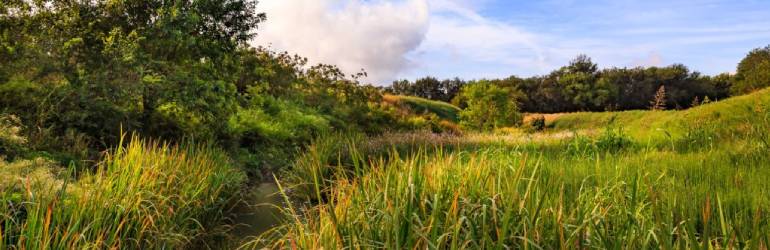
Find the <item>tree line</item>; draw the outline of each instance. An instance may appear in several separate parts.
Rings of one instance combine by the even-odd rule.
[[[531,113],[548,113],[586,111],[608,111],[649,109],[659,89],[665,89],[665,97],[660,104],[662,109],[684,109],[698,104],[704,100],[719,100],[732,96],[751,92],[770,86],[770,46],[751,51],[740,63],[736,74],[725,73],[715,76],[704,75],[681,64],[664,67],[609,68],[600,70],[590,57],[583,55],[578,56],[568,64],[546,75],[523,78],[516,76],[500,79],[487,79],[467,81],[458,78],[443,80],[432,77],[424,77],[412,82],[408,80],[395,81],[391,86],[384,88],[385,92],[403,95],[411,95],[436,100],[451,102],[462,107],[466,106],[461,93],[467,86],[477,84],[490,84],[505,88],[510,88],[511,98],[517,100],[519,111]]]

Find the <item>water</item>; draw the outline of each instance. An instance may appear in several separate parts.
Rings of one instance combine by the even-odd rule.
[[[246,203],[238,207],[234,210],[235,216],[234,221],[236,224],[230,234],[232,239],[231,245],[235,248],[246,243],[267,231],[279,225],[282,220],[282,215],[280,209],[284,204],[283,199],[276,184],[271,182],[254,186],[244,198]]]

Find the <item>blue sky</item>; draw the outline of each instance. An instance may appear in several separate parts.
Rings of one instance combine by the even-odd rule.
[[[513,75],[527,76],[544,74],[565,64],[578,54],[588,54],[602,67],[664,66],[679,62],[707,74],[731,72],[750,49],[770,45],[770,0],[650,0],[646,1],[610,0],[587,1],[563,0],[522,1],[514,0],[404,0],[394,1],[372,0],[264,0],[268,17],[262,41],[258,38],[255,43],[305,55],[313,62],[337,64],[347,71],[355,71],[364,68],[370,75],[369,81],[382,85],[399,78],[412,79],[428,75],[444,78],[459,76],[468,79],[502,77]],[[292,20],[284,17],[298,8],[303,9]],[[286,33],[297,33],[288,38]]]

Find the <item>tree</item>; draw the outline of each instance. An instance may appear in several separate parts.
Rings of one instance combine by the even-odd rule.
[[[398,80],[394,81],[390,87],[386,88],[386,91],[394,94],[401,95],[414,95],[413,85],[412,84],[409,80],[404,79],[402,80]]]
[[[732,86],[735,82],[735,75],[728,73],[723,73],[718,75],[711,78],[709,82],[713,87],[714,91],[713,95],[717,99],[724,99],[730,96]]]
[[[665,110],[666,108],[666,102],[667,98],[664,84],[663,86],[662,84],[656,93],[654,99],[650,103],[650,109],[653,110]]]
[[[414,95],[420,97],[433,100],[438,100],[443,97],[442,84],[437,78],[428,76],[430,77],[426,77],[418,79],[414,82]]]
[[[743,94],[748,93],[770,86],[770,45],[766,47],[754,49],[739,63],[736,75],[736,81],[732,88],[733,94]]]
[[[75,129],[92,137],[104,144],[117,141],[121,128],[127,131],[139,131],[168,139],[182,136],[211,138],[219,136],[225,119],[235,110],[237,95],[235,71],[240,65],[237,50],[247,46],[248,41],[256,35],[254,31],[265,18],[264,14],[256,13],[254,0],[192,1],[136,0],[116,1],[74,1],[41,0],[37,1],[11,1],[0,9],[0,58],[4,63],[0,64],[0,85],[11,79],[29,82],[37,88],[50,91],[51,99],[57,102],[44,125],[58,130]]]
[[[469,128],[483,130],[488,130],[501,127],[516,126],[521,124],[522,120],[522,116],[519,110],[517,101],[521,95],[519,91],[508,88],[500,87],[487,81],[474,82],[463,87],[460,96],[465,100],[467,107],[460,113],[461,119],[461,125]]]
[[[693,101],[690,106],[692,107],[696,107],[701,105],[701,103],[700,98],[696,96],[693,100]]]
[[[564,95],[572,104],[574,111],[581,110],[600,111],[604,109],[612,98],[614,91],[606,81],[599,81],[599,77],[598,66],[592,62],[591,58],[585,55],[579,55],[567,66],[562,68],[559,72],[558,83],[563,87]]]
[[[458,95],[461,89],[466,83],[466,82],[457,77],[453,79],[448,79],[441,81],[441,85],[442,95],[436,99],[445,102],[451,102],[454,97]]]

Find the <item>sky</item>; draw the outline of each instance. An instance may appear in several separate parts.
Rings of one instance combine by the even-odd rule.
[[[589,55],[601,68],[665,66],[680,62],[694,70],[711,75],[734,71],[739,61],[752,49],[770,45],[770,0],[494,0],[259,0],[258,10],[267,13],[267,21],[260,26],[253,44],[304,56],[313,64],[323,63],[338,65],[345,73],[352,74],[365,70],[369,76],[363,80],[376,85],[388,85],[396,79],[414,79],[426,76],[445,78],[459,77],[465,79],[498,78],[513,75],[524,77],[545,74],[566,64],[579,54]]]

